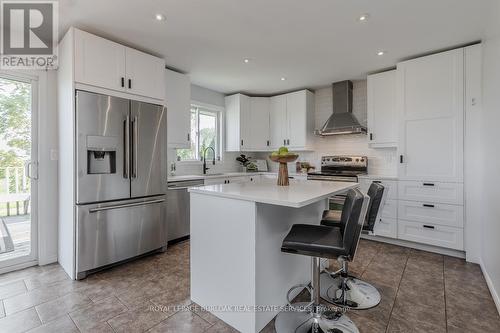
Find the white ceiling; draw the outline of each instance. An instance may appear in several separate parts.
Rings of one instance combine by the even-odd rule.
[[[323,86],[335,81],[364,78],[367,73],[393,66],[402,59],[479,40],[483,33],[483,16],[487,1],[475,0],[184,0],[60,0],[60,33],[64,34],[71,25],[164,57],[168,66],[189,74],[193,83],[224,93],[243,92],[254,94],[271,94],[305,87],[312,88]],[[155,12],[166,15],[166,21],[159,22],[152,19]],[[364,13],[370,13],[369,20],[363,24],[356,19]],[[376,55],[377,50],[384,50],[388,53],[381,57]],[[243,63],[243,58],[251,58],[250,64]]]

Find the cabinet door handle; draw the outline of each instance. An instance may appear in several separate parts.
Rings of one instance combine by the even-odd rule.
[[[286,139],[284,139],[284,145],[286,145]]]
[[[290,139],[287,139],[287,145],[290,145]]]
[[[267,146],[271,145],[270,144],[270,141],[268,139],[267,141]]]
[[[370,133],[370,141],[374,140],[373,139],[373,133]]]
[[[435,229],[435,227],[430,225],[423,225],[424,228],[431,229]]]
[[[401,164],[405,162],[404,161],[403,155],[400,155],[400,162]]]
[[[190,133],[188,133],[187,136],[187,141],[190,142]]]
[[[243,146],[244,142],[245,141],[241,140],[241,146]]]
[[[121,77],[121,87],[125,87],[125,78],[123,77]]]
[[[423,186],[435,186],[435,184],[433,183],[423,183]]]
[[[431,208],[435,208],[435,205],[431,204],[423,204],[423,207]]]
[[[128,79],[128,88],[131,89],[132,88],[131,79]]]

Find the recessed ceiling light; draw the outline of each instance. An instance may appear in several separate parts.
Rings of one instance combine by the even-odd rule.
[[[250,61],[250,59],[246,58],[244,59],[244,63],[249,63]]]
[[[281,81],[285,81],[287,79],[285,77],[281,77]]]
[[[377,52],[378,57],[379,56],[383,56],[386,52],[382,50],[381,50]]]
[[[154,15],[155,20],[160,21],[165,21],[166,19],[165,15],[161,14],[162,13],[158,13]]]
[[[362,22],[366,22],[369,19],[370,15],[368,14],[363,14],[358,17],[358,21]]]

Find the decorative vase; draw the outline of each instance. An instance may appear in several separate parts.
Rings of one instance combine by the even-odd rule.
[[[279,164],[279,170],[277,184],[279,186],[289,186],[289,180],[287,163],[293,162],[297,159],[299,155],[297,154],[287,154],[289,155],[279,156],[280,155],[276,156],[271,155],[270,158],[273,162],[278,162]]]

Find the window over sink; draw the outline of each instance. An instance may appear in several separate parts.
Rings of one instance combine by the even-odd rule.
[[[177,149],[177,161],[200,161],[203,157],[203,152],[206,148],[210,147],[214,148],[216,160],[220,160],[222,130],[222,113],[221,111],[206,105],[201,106],[193,103],[190,110],[191,116],[191,147],[188,149]],[[207,151],[207,159],[213,159],[212,151]]]

